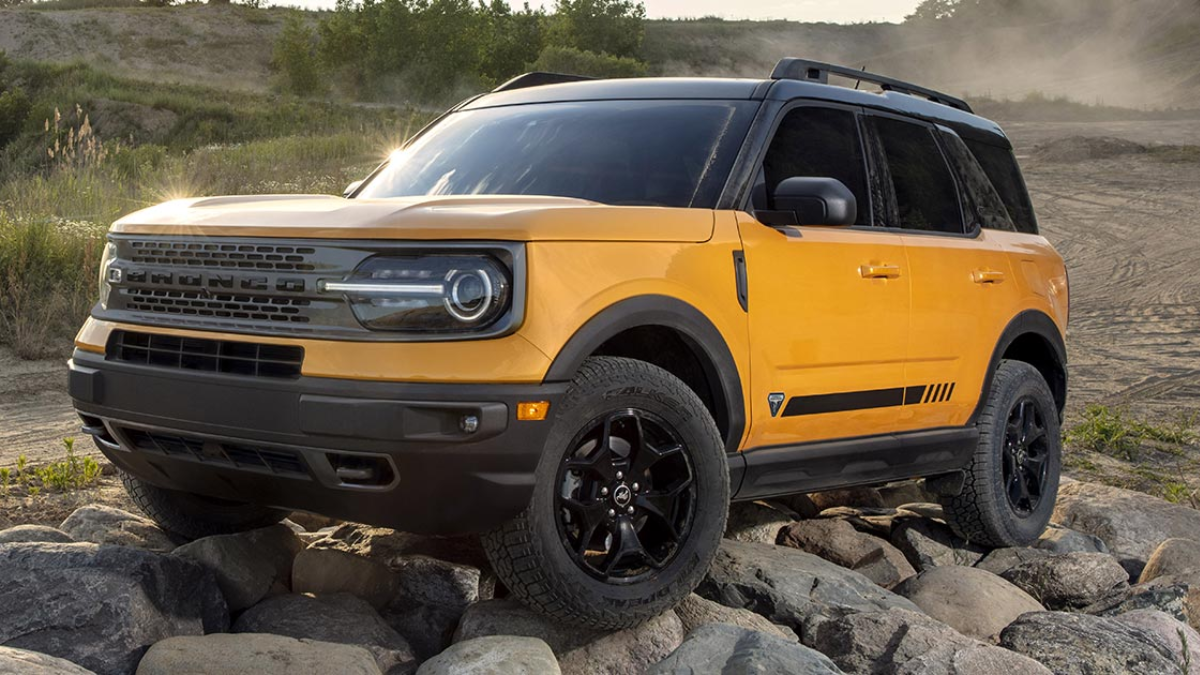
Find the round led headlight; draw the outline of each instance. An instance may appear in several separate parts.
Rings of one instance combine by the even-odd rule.
[[[466,323],[473,322],[487,313],[495,300],[493,284],[487,271],[480,269],[475,270],[452,270],[447,274],[446,281],[449,293],[444,302],[447,312],[456,319]]]

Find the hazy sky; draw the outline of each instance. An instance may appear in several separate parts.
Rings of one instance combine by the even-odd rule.
[[[810,22],[823,21],[844,23],[866,21],[900,21],[918,4],[918,0],[658,0],[643,0],[651,18],[696,17],[714,15],[736,19],[785,19]],[[271,4],[294,5],[312,8],[332,8],[335,0],[275,0]],[[553,6],[553,0],[529,0],[532,6]],[[515,7],[521,6],[524,0],[508,0]]]

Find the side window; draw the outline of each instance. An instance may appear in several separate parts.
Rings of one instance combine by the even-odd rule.
[[[899,222],[894,224],[906,229],[956,233],[964,232],[963,218],[953,177],[931,130],[926,126],[894,119],[878,117],[873,120],[887,161],[895,196]]]
[[[767,208],[774,208],[773,193],[780,182],[790,177],[809,177],[834,178],[845,184],[856,197],[858,208],[857,225],[870,225],[870,202],[867,191],[866,173],[857,121],[854,112],[838,109],[818,107],[802,107],[789,111],[781,122],[769,147],[763,165],[766,184]]]
[[[959,178],[959,186],[963,204],[969,205],[968,210],[972,215],[967,224],[973,226],[977,223],[985,229],[1016,231],[1016,228],[1002,199],[994,187],[989,177],[961,138],[953,132],[940,130],[942,145]]]
[[[1004,203],[1017,231],[1030,234],[1038,234],[1038,226],[1024,182],[1012,150],[1008,148],[979,141],[966,139],[966,144],[980,164]]]

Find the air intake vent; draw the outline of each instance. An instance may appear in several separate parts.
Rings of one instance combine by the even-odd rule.
[[[122,431],[134,449],[163,455],[177,459],[229,466],[240,469],[296,477],[310,477],[307,467],[299,452],[249,445],[209,441],[199,438],[126,428]]]
[[[110,360],[164,368],[189,370],[258,377],[283,378],[296,378],[300,376],[303,359],[303,348],[297,346],[265,344],[196,338],[115,330],[110,336],[105,357]]]
[[[129,243],[134,252],[131,260],[136,263],[147,264],[212,268],[265,270],[276,271],[311,271],[315,269],[311,257],[316,251],[313,247],[267,245],[259,244],[134,240]]]

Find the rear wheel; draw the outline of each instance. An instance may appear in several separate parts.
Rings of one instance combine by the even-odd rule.
[[[959,535],[973,542],[995,547],[1022,546],[1031,544],[1042,534],[1054,510],[1061,471],[1061,445],[1059,417],[1053,395],[1041,374],[1028,363],[1005,360],[999,365],[978,424],[980,439],[971,463],[968,467],[962,494],[942,499],[948,523]]]
[[[533,498],[525,512],[482,538],[499,578],[526,604],[551,617],[599,629],[618,629],[635,625],[674,606],[698,585],[714,556],[724,530],[729,498],[728,470],[723,446],[716,425],[696,394],[665,370],[641,361],[603,356],[585,362],[559,410],[537,473]]]
[[[166,531],[191,539],[221,534],[230,534],[273,525],[285,519],[289,512],[258,505],[217,499],[194,494],[166,489],[145,482],[121,470],[120,475],[125,488],[136,505],[148,516]]]

